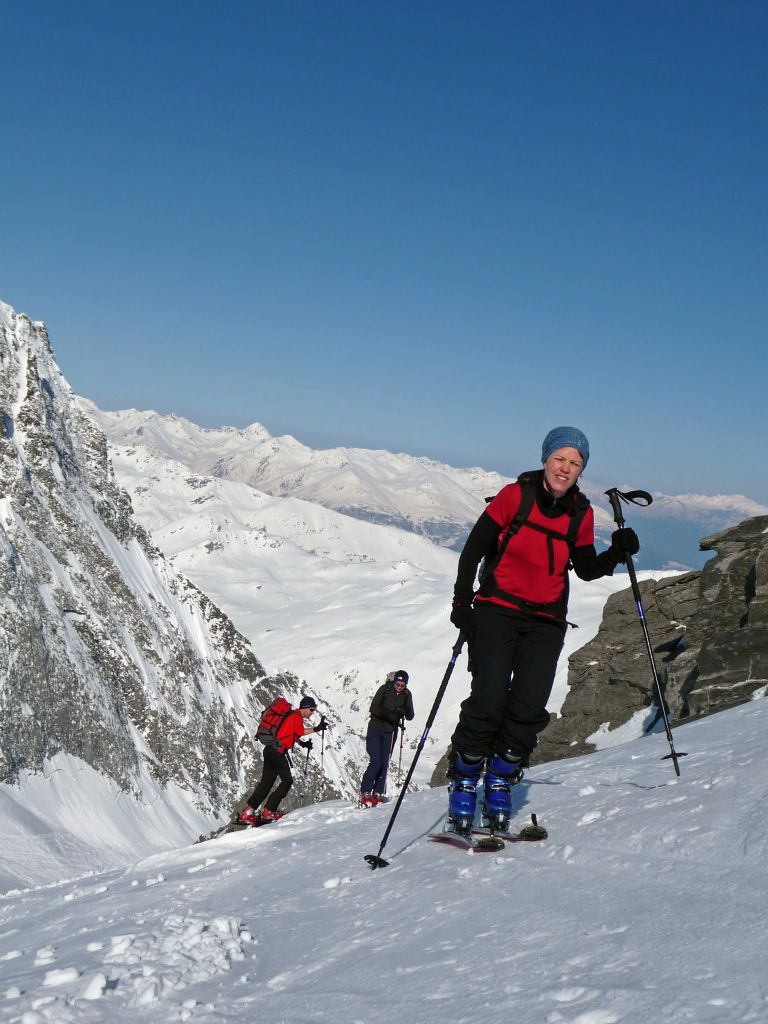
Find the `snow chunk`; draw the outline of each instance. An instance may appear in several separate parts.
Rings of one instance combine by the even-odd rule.
[[[80,998],[88,1000],[94,1000],[100,998],[103,994],[107,985],[107,980],[106,975],[102,972],[96,972],[88,981],[80,993]]]
[[[68,967],[66,968],[56,969],[46,972],[43,983],[43,987],[55,986],[68,983],[77,980],[80,975],[78,970],[74,967]]]

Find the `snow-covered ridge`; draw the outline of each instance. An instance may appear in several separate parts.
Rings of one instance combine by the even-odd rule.
[[[654,504],[650,508],[651,514],[677,517],[706,525],[711,520],[716,520],[719,524],[721,515],[725,514],[745,519],[767,514],[767,507],[743,495],[721,495],[683,494],[671,496],[658,492],[654,492]]]
[[[152,411],[126,410],[106,413],[84,398],[79,401],[117,447],[139,446],[152,454],[173,458],[201,476],[213,475],[247,484],[276,497],[298,497],[356,517],[421,533],[439,544],[460,549],[469,529],[485,506],[485,501],[513,478],[479,468],[457,468],[428,458],[356,448],[313,450],[289,435],[274,437],[259,422],[241,430],[231,427],[204,429],[176,415],[164,416]],[[627,518],[646,530],[639,565],[649,569],[701,566],[695,555],[698,537],[768,511],[766,507],[742,495],[667,495],[657,491],[652,506],[637,512],[630,506],[626,511]],[[615,525],[604,494],[606,485],[587,476],[581,485],[593,504],[597,537],[606,543]],[[622,490],[634,490],[637,484],[619,485]]]
[[[230,427],[203,429],[177,416],[162,416],[152,411],[125,410],[114,414],[97,409],[91,402],[81,399],[83,406],[116,446],[127,447],[138,445],[152,453],[173,458],[201,475],[211,475],[247,484],[273,496],[302,498],[348,514],[417,531],[448,545],[461,539],[484,506],[484,497],[495,494],[510,479],[478,468],[458,469],[427,458],[356,448],[339,448],[316,451],[304,445],[289,435],[274,437],[258,422],[241,431]]]
[[[143,522],[167,554],[174,555],[187,546],[193,536],[198,544],[205,542],[206,550],[225,551],[238,544],[299,549],[306,554],[341,563],[373,561],[395,563],[405,560],[425,570],[450,571],[455,563],[454,553],[431,543],[422,536],[387,526],[378,526],[356,518],[351,518],[317,503],[294,497],[275,497],[246,484],[200,473],[191,474],[187,465],[172,458],[154,454],[148,449],[136,446],[112,446],[112,457],[122,482],[129,487],[134,507]]]

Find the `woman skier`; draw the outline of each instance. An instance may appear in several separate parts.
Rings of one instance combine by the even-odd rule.
[[[562,425],[547,433],[541,449],[543,469],[522,474],[517,481],[504,487],[483,512],[468,537],[459,560],[450,620],[468,640],[472,676],[471,693],[462,704],[449,759],[449,825],[455,832],[470,834],[475,814],[477,787],[485,770],[483,815],[492,831],[506,831],[511,815],[511,786],[521,779],[524,767],[550,717],[546,709],[567,627],[568,571],[571,567],[579,578],[589,581],[612,573],[617,565],[639,550],[638,538],[630,527],[614,531],[610,548],[597,555],[594,546],[594,518],[592,508],[576,484],[589,459],[589,443],[582,430]],[[473,590],[477,571],[484,558],[477,594]]]

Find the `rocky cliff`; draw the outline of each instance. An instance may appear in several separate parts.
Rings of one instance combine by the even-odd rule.
[[[748,700],[755,691],[768,684],[768,516],[758,516],[700,541],[703,552],[715,552],[702,570],[640,584],[640,591],[659,679],[665,693],[673,723]],[[580,754],[595,749],[594,737],[598,730],[612,731],[634,718],[647,729],[657,716],[652,701],[653,682],[647,650],[631,589],[609,597],[597,637],[573,655],[569,662],[569,692],[560,717],[552,722],[542,737],[535,759],[541,761]]]
[[[262,757],[251,741],[259,711],[280,692],[296,693],[297,679],[268,678],[246,640],[218,608],[185,578],[175,573],[134,518],[129,497],[115,482],[104,435],[81,410],[54,360],[45,328],[0,303],[0,688],[0,782],[15,783],[23,769],[36,772],[58,752],[71,753],[138,796],[147,777],[160,790],[171,781],[192,794],[196,805],[209,813],[227,809],[253,782]],[[308,790],[330,795],[331,789],[316,774]]]

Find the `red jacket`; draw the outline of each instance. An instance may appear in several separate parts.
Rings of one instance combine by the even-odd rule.
[[[570,551],[565,537],[570,520],[566,513],[552,518],[545,516],[534,500],[528,519],[510,539],[503,556],[495,571],[496,581],[499,589],[537,604],[548,604],[556,601],[564,595]],[[519,483],[513,483],[504,487],[488,505],[486,512],[501,529],[499,536],[500,543],[520,504],[521,488]],[[589,507],[585,513],[576,537],[574,548],[592,547],[594,541],[594,511]],[[563,534],[562,540],[527,526],[528,521]],[[507,607],[517,607],[514,603],[495,597],[477,596],[478,601],[489,600]]]
[[[302,738],[305,732],[305,720],[298,709],[293,709],[285,718],[277,730],[276,738],[278,742],[278,750],[281,752],[287,752],[292,748],[298,739]]]

